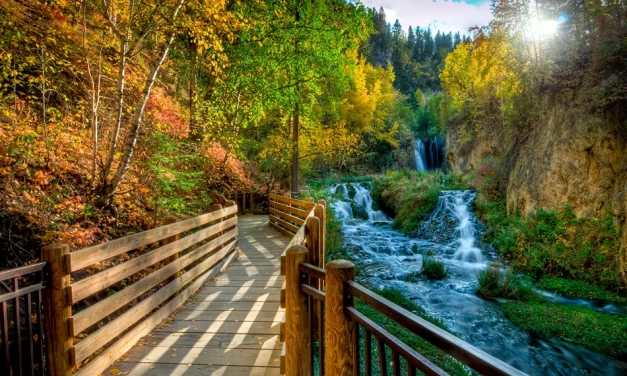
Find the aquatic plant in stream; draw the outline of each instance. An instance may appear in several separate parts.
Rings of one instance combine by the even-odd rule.
[[[429,279],[434,280],[440,280],[446,278],[448,273],[448,269],[445,265],[443,261],[439,259],[427,256],[423,256],[423,260],[421,270],[422,275]]]
[[[543,298],[533,291],[530,285],[524,282],[521,277],[515,274],[513,270],[509,268],[503,273],[499,262],[494,262],[487,268],[479,272],[477,276],[479,287],[477,291],[477,295],[484,298],[501,298],[527,301],[532,300],[543,300]]]

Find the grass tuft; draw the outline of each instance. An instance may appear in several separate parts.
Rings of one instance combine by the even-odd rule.
[[[448,268],[445,266],[443,261],[433,257],[423,256],[423,259],[421,271],[424,276],[429,279],[434,280],[440,280],[446,278],[448,274]]]
[[[479,288],[477,291],[477,295],[484,298],[498,298],[513,299],[523,301],[529,301],[534,300],[539,301],[544,299],[534,292],[529,284],[525,283],[522,278],[516,275],[511,268],[508,268],[505,273],[501,273],[500,265],[495,262],[486,269],[479,272],[477,277],[479,284]]]

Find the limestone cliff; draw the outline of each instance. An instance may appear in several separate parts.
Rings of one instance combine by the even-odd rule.
[[[569,204],[578,217],[589,218],[603,215],[609,210],[614,216],[616,225],[622,229],[623,245],[619,262],[622,269],[623,279],[626,279],[627,250],[627,129],[616,121],[595,115],[573,106],[553,103],[541,106],[534,127],[526,130],[499,132],[495,130],[483,129],[475,134],[470,141],[460,142],[461,129],[452,129],[447,136],[447,158],[454,173],[464,175],[478,168],[489,156],[500,156],[507,180],[506,197],[508,209],[527,214],[537,209],[555,209],[565,204]]]

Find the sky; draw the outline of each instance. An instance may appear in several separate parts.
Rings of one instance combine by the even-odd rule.
[[[430,25],[433,30],[439,30],[443,32],[459,32],[463,34],[468,34],[468,28],[474,26],[483,26],[488,24],[492,18],[492,14],[490,10],[490,0],[376,0],[360,0],[367,7],[384,8],[387,20],[392,26],[398,18],[405,31],[411,25],[412,27],[419,26],[423,29]]]

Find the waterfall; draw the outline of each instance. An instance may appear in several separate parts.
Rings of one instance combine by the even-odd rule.
[[[424,143],[420,139],[416,139],[415,142],[415,148],[414,150],[416,166],[417,171],[425,171],[426,169],[426,155]]]
[[[438,168],[441,166],[440,159],[440,152],[438,142],[438,137],[437,136],[433,137],[432,136],[429,146],[430,162],[431,162],[429,167],[433,169]]]
[[[435,225],[441,232],[451,220],[456,223],[454,240],[452,246],[456,249],[453,258],[459,260],[467,262],[479,263],[483,261],[481,250],[476,245],[477,221],[470,207],[477,193],[470,191],[442,191],[436,208],[427,221]]]
[[[345,184],[333,185],[329,187],[330,193],[335,194],[339,188],[341,189],[342,195],[344,201],[335,201],[332,205],[338,215],[345,219],[355,218],[355,214],[351,206],[351,203],[360,207],[367,213],[369,222],[381,222],[390,220],[382,211],[373,209],[373,200],[370,194],[370,190],[359,183],[347,183]],[[356,193],[352,201],[349,197],[347,185],[350,184],[355,190]]]

